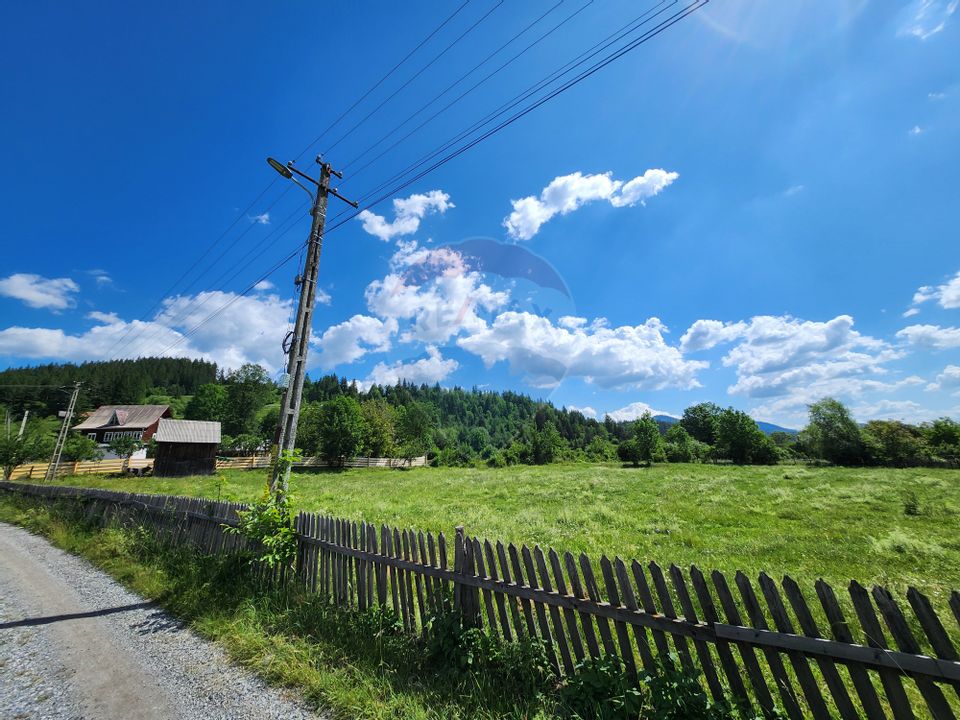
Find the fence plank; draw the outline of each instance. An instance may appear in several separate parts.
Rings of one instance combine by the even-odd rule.
[[[495,609],[491,591],[485,587],[482,592],[490,634],[494,636],[499,635]],[[478,538],[474,537],[473,539],[474,561],[478,576],[484,578],[492,577],[487,574],[483,548]]]
[[[551,631],[544,606],[541,602],[534,601],[533,603],[541,638],[549,649],[548,655],[556,673],[560,674],[561,668],[556,655],[556,642]],[[523,561],[528,587],[536,589],[542,589],[537,579],[531,552],[526,545],[522,545],[520,551]]]
[[[793,687],[778,651],[772,648],[763,647],[762,651],[770,668],[787,714],[796,720],[803,720],[803,714]],[[749,617],[752,627],[764,630],[769,629],[765,618],[749,579],[743,572],[737,572],[735,579]]]
[[[766,717],[773,717],[776,711],[774,702],[766,683],[753,647],[747,644],[738,642],[737,647],[745,666],[758,703]],[[725,577],[718,571],[714,571],[711,575],[719,599],[729,624],[738,626],[742,625],[742,619]]]
[[[582,609],[579,613],[588,651],[592,658],[600,658],[601,654],[596,636],[592,615]],[[564,557],[564,562],[570,582],[572,596],[582,600],[588,598],[580,583],[579,575],[572,552],[565,552]]]
[[[659,614],[642,565],[634,559],[630,564],[640,601],[645,612],[650,615],[655,615]],[[654,642],[658,652],[660,662],[667,665],[672,665],[670,648],[665,633],[657,628],[652,630]]]
[[[818,665],[843,720],[856,720],[859,715],[850,697],[845,684],[834,662],[824,658],[817,658]],[[820,639],[822,636],[797,584],[791,577],[785,576],[781,584],[799,622],[801,629],[806,636]],[[874,717],[868,713],[868,717]]]
[[[715,644],[722,668],[735,700],[748,715],[752,713],[752,704],[728,642],[718,638]],[[712,626],[719,622],[719,617],[704,576],[697,566],[691,566],[689,575],[706,621]]]
[[[787,651],[787,656],[790,661],[800,685],[810,711],[817,720],[830,720],[831,715],[828,710],[817,681],[812,672],[804,653]],[[784,605],[776,584],[770,576],[762,572],[759,577],[759,583],[778,632],[794,634],[794,628]]]
[[[884,587],[874,586],[872,594],[890,632],[901,651],[916,655],[922,654],[920,647],[893,597]],[[913,677],[935,720],[955,720],[955,716],[949,706],[940,688],[929,679],[918,676]]]
[[[625,663],[628,676],[635,679],[637,675],[635,659],[627,625],[621,621],[614,621],[614,628],[617,635],[617,640],[621,657]],[[605,586],[609,603],[615,607],[627,607],[621,600],[620,594],[614,574],[613,565],[606,555],[602,555],[600,560],[601,572]]]
[[[553,627],[553,632],[559,648],[565,672],[569,675],[574,673],[574,665],[567,641],[565,630],[560,611],[556,606],[551,605],[549,610]],[[546,592],[553,592],[552,585],[543,552],[539,546],[534,546],[534,557],[540,585]]]
[[[694,639],[694,646],[700,662],[700,666],[707,681],[708,688],[716,701],[721,702],[725,700],[725,694],[719,680],[709,647],[704,641]],[[686,619],[693,622],[699,622],[691,597],[681,570],[673,563],[668,570],[683,613]]]
[[[535,641],[536,637],[529,602],[524,598],[510,598],[510,608],[518,639],[525,637]],[[509,585],[515,581],[511,579],[511,569],[503,542],[497,541],[497,553],[503,581]],[[522,577],[517,577],[515,582],[518,586],[522,585]],[[511,558],[516,556],[515,548],[511,545]],[[521,611],[526,625],[525,627],[521,621]],[[516,562],[519,567],[518,558]]]
[[[435,616],[438,610],[437,604],[436,579],[428,575],[424,579],[427,611],[430,616]],[[428,554],[427,544],[425,534],[421,531],[417,531],[417,546],[419,550],[420,562],[424,565],[435,567],[435,558],[433,553],[432,540],[431,537],[430,554]],[[426,624],[426,616],[424,619],[424,627]]]
[[[424,633],[427,614],[427,606],[425,601],[423,583],[423,575],[418,572],[413,574],[415,583],[417,606],[419,614],[420,633]],[[414,531],[412,529],[407,532],[407,537],[409,537],[409,557],[414,562],[421,565],[425,564],[422,560],[419,555],[417,539]],[[404,551],[405,559],[407,556],[407,542],[405,538]]]
[[[581,636],[576,614],[572,609],[564,608],[563,613],[574,657],[577,663],[581,662],[585,659],[586,654]],[[554,549],[550,547],[548,555],[557,591],[560,595],[567,596],[568,592],[565,578],[559,555]]]
[[[414,631],[414,625],[412,599],[412,594],[409,588],[409,578],[406,569],[396,568],[396,574],[398,585],[402,620],[406,631],[412,634]],[[400,531],[394,527],[393,532],[392,557],[399,559],[403,559],[403,549]]]
[[[907,598],[925,634],[933,647],[937,657],[952,661],[960,661],[958,654],[948,634],[927,597],[911,586],[907,593]],[[954,683],[953,686],[956,693],[960,696],[960,683]]]
[[[514,636],[506,610],[506,604],[504,596],[500,593],[494,593],[501,631],[505,640],[512,641]],[[489,540],[484,540],[484,550],[486,561],[486,565],[490,578],[496,581],[499,581],[499,574],[497,570],[497,560],[492,546]]]
[[[857,616],[869,646],[886,650],[887,644],[866,589],[852,580],[848,589]],[[902,685],[901,678],[896,672],[889,670],[881,670],[879,674],[888,700],[896,720],[910,720],[915,717]]]
[[[590,600],[595,604],[600,604],[602,600],[590,560],[584,552],[579,555],[579,563],[583,576],[583,585]],[[616,654],[616,651],[607,617],[597,616],[596,623],[603,645],[606,654]]]
[[[670,593],[662,570],[656,562],[649,562],[648,567],[653,583],[658,596],[663,614],[672,619],[677,617]],[[685,637],[674,634],[672,638],[682,665],[690,671],[695,669]]]
[[[510,543],[507,549],[510,560],[510,569],[504,572],[512,571],[514,584],[519,588],[526,587],[522,570],[519,552],[514,544]],[[523,614],[528,637],[532,640],[537,640],[538,636],[533,615],[532,605],[527,597],[521,596],[519,600]],[[506,569],[506,564],[502,566]]]
[[[443,532],[439,532],[437,540],[437,550],[440,568],[445,571],[448,570],[448,554],[445,536]],[[443,581],[442,586],[444,589],[443,597],[444,607],[448,609],[452,609],[451,586],[447,581]]]
[[[617,556],[614,561],[614,568],[619,586],[620,594],[623,603],[627,609],[635,612],[639,610],[637,601],[624,561]],[[631,624],[634,638],[641,661],[646,671],[652,675],[657,673],[659,669],[651,652],[645,628],[639,625]]]

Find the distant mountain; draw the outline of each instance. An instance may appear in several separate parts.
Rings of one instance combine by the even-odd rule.
[[[766,434],[771,434],[775,432],[782,432],[794,435],[798,434],[798,430],[786,428],[772,423],[762,421],[758,421],[756,425]],[[667,415],[656,415],[652,418],[664,429],[668,428],[672,425],[677,423],[681,419]]]

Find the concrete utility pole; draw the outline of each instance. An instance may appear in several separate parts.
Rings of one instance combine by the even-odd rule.
[[[359,204],[346,199],[330,186],[331,175],[342,179],[342,174],[335,170],[319,156],[315,159],[321,169],[319,181],[293,167],[292,161],[285,166],[270,157],[267,162],[284,177],[293,181],[307,192],[313,201],[312,213],[313,217],[303,273],[299,278],[300,292],[296,321],[293,330],[284,342],[284,348],[289,354],[287,370],[288,382],[281,404],[277,433],[276,455],[274,459],[271,483],[271,492],[283,494],[287,492],[290,470],[289,465],[278,461],[282,453],[294,451],[312,324],[312,315],[314,310],[325,219],[327,209],[328,195],[332,194],[356,208]],[[316,196],[294,177],[294,172],[317,186]]]
[[[69,431],[70,425],[75,409],[78,396],[81,386],[81,382],[75,382],[73,390],[56,443],[52,459],[48,465],[45,477],[45,482],[49,482],[55,479],[60,462],[64,445]]]

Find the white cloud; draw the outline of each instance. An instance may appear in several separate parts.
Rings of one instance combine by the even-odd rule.
[[[427,346],[427,357],[408,363],[399,362],[391,364],[379,363],[374,367],[367,378],[359,385],[364,389],[368,389],[372,384],[385,385],[394,385],[401,380],[418,385],[423,384],[433,385],[444,380],[458,368],[459,364],[454,359],[444,359],[438,349],[434,346]]]
[[[366,288],[365,295],[368,308],[376,316],[397,321],[409,321],[409,325],[400,338],[403,342],[420,341],[432,344],[444,342],[461,333],[479,330],[487,325],[477,311],[492,312],[504,306],[509,300],[508,293],[495,291],[482,281],[482,275],[465,267],[462,257],[448,248],[429,249],[420,247],[413,241],[400,243],[398,250],[391,259],[391,272],[382,279],[371,282]]]
[[[490,324],[456,341],[461,348],[480,357],[488,367],[499,361],[507,361],[514,372],[523,373],[527,381],[537,387],[554,387],[565,377],[580,377],[604,387],[630,387],[649,390],[673,387],[686,389],[699,386],[696,372],[708,366],[706,362],[684,360],[679,349],[666,344],[663,337],[666,329],[656,317],[641,325],[606,328],[601,322],[585,327],[557,327],[546,318],[526,312],[507,311],[501,314]]]
[[[929,92],[928,95],[928,99],[936,101],[942,100],[946,98],[947,94],[944,92]]]
[[[960,347],[960,328],[947,327],[943,328],[937,325],[922,324],[909,326],[897,332],[896,336],[913,345],[938,350],[948,349]]]
[[[91,269],[86,272],[93,277],[98,287],[105,287],[113,284],[113,280],[107,271],[100,269]]]
[[[696,320],[681,338],[681,349],[685,353],[711,349],[717,345],[735,340],[742,335],[748,326],[745,322],[725,323],[715,320]]]
[[[535,236],[543,224],[558,214],[565,215],[592,201],[605,200],[615,207],[632,206],[656,195],[680,177],[677,172],[668,172],[662,169],[648,169],[644,174],[626,182],[612,179],[612,172],[585,175],[579,172],[557,177],[544,188],[538,197],[530,196],[512,201],[513,212],[502,222],[511,237],[521,240],[528,240]]]
[[[589,406],[585,406],[581,407],[572,405],[568,405],[567,409],[572,412],[578,412],[588,418],[596,419],[597,415],[597,411],[593,407]]]
[[[16,273],[0,280],[0,296],[7,296],[21,301],[30,307],[58,311],[74,307],[76,303],[73,297],[80,289],[76,282],[68,278],[46,278],[32,273]]]
[[[268,291],[274,289],[275,285],[270,281],[265,279],[260,281],[254,285],[254,290],[259,291]]]
[[[954,13],[960,4],[960,0],[914,0],[904,11],[904,21],[899,29],[898,34],[911,36],[922,40],[926,40],[940,32],[944,29],[949,19]]]
[[[946,366],[942,372],[938,374],[934,382],[927,385],[925,389],[928,391],[951,390],[955,388],[960,388],[960,366],[950,364]]]
[[[315,302],[322,305],[330,305],[332,301],[332,296],[328,292],[323,289],[318,287],[315,292]]]
[[[917,307],[912,307],[902,313],[902,317],[907,318],[917,315],[920,311]]]
[[[938,286],[923,286],[918,289],[913,298],[913,304],[918,305],[935,299],[939,305],[945,309],[956,309],[960,308],[960,271],[955,276],[946,282]]]
[[[632,421],[641,417],[644,413],[648,412],[652,415],[673,415],[666,411],[656,409],[648,404],[641,401],[637,401],[617,410],[606,413],[610,418],[617,422]]]
[[[862,422],[877,419],[888,420],[892,419],[910,423],[917,423],[933,419],[938,414],[913,401],[907,400],[880,399],[874,402],[867,402],[854,405],[849,409],[854,418]]]
[[[361,221],[364,231],[386,242],[396,237],[403,237],[417,232],[421,221],[426,215],[438,212],[442,214],[448,209],[455,207],[448,194],[437,189],[425,194],[415,194],[403,199],[398,198],[393,200],[395,219],[390,223],[382,216],[365,210],[358,214],[357,219]]]
[[[164,355],[212,359],[224,368],[235,368],[246,362],[258,363],[273,371],[283,364],[283,357],[280,344],[288,328],[291,301],[274,296],[249,297],[220,292],[202,292],[194,296],[183,296],[167,299],[159,313],[150,321],[124,321],[115,313],[93,311],[86,316],[96,323],[87,330],[73,334],[54,328],[10,327],[0,331],[0,355],[20,358],[79,361]],[[200,325],[213,309],[224,307],[213,320]],[[194,331],[184,340],[186,330]]]
[[[923,133],[924,129],[917,125],[914,125],[907,133],[912,136],[917,136]]]
[[[784,191],[784,196],[789,197],[799,194],[805,190],[805,185],[801,184],[791,186]]]
[[[271,221],[269,212],[264,212],[264,213],[252,216],[249,216],[250,221],[255,224],[269,225]]]
[[[397,332],[397,321],[390,319],[384,321],[373,317],[357,314],[347,320],[330,327],[321,335],[313,340],[321,349],[317,360],[319,365],[328,370],[337,365],[356,361],[369,352],[384,352],[390,349],[392,336]]]

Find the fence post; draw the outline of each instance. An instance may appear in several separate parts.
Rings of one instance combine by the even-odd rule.
[[[465,625],[474,626],[479,626],[481,621],[480,617],[479,590],[473,586],[454,581],[454,608],[460,612]],[[470,576],[474,575],[473,544],[467,540],[463,526],[456,526],[454,557],[454,571],[457,575]]]

